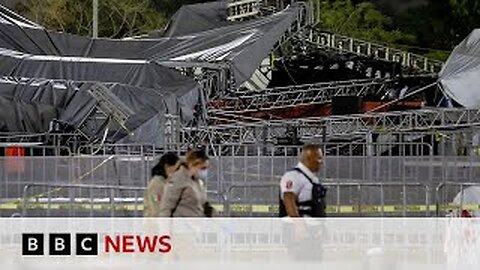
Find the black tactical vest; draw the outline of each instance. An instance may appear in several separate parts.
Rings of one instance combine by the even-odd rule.
[[[300,216],[322,217],[326,217],[326,211],[325,213],[326,205],[325,198],[327,190],[323,185],[315,183],[312,180],[308,175],[299,168],[295,168],[292,170],[298,172],[305,176],[312,185],[312,200],[303,202],[296,201],[296,203]],[[279,202],[279,217],[283,217],[287,216],[287,212],[280,193]]]

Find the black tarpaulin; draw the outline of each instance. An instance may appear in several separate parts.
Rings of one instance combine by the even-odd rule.
[[[157,119],[159,115],[170,114],[179,115],[181,120],[187,122],[193,120],[196,108],[205,108],[198,83],[174,70],[150,61],[144,52],[150,53],[149,49],[159,41],[139,40],[128,41],[104,39],[93,40],[88,38],[48,31],[42,27],[31,22],[2,7],[0,11],[0,83],[0,124],[3,131],[35,133],[48,131],[49,123],[55,119],[74,128],[81,128],[83,132],[93,137],[98,137],[100,130],[94,130],[100,120],[90,116],[98,103],[87,91],[96,83],[101,83],[133,113],[126,122],[127,131],[114,122],[110,123],[108,140],[115,142],[120,140],[140,143],[163,143],[163,131],[161,121],[152,125],[152,119]]]
[[[3,130],[11,114],[5,111],[20,111],[12,118],[25,124],[15,127],[16,131],[35,132],[45,131],[47,121],[54,117],[76,127],[81,124],[93,105],[91,97],[85,93],[87,88],[96,82],[102,83],[135,113],[127,122],[128,129],[134,133],[131,137],[118,128],[109,139],[125,141],[156,143],[161,136],[164,113],[179,114],[182,121],[191,121],[198,110],[206,110],[205,98],[194,80],[162,65],[167,63],[171,66],[198,63],[217,63],[230,65],[237,86],[248,80],[281,37],[292,26],[303,9],[303,4],[297,3],[279,13],[251,21],[230,24],[223,20],[224,13],[220,3],[206,3],[194,15],[188,7],[178,12],[167,32],[172,36],[137,40],[94,39],[49,31],[2,7],[0,11],[0,76],[15,78],[13,92],[6,83],[0,83],[0,96],[6,109],[0,110],[0,120]],[[186,23],[184,18],[192,18]],[[94,125],[88,122],[86,126]]]
[[[200,32],[228,25],[227,16],[227,1],[219,1],[187,5],[182,6],[172,17],[168,25],[164,35],[165,37],[182,36]]]
[[[192,110],[195,102],[198,102],[199,85],[193,80],[175,71],[154,63],[144,60],[131,60],[96,58],[74,57],[42,56],[25,54],[8,50],[0,49],[0,76],[7,76],[21,78],[39,78],[49,80],[62,80],[82,82],[92,82],[115,83],[148,89],[155,91],[159,94],[173,94],[179,98],[179,105],[186,105],[180,108],[179,112],[185,121],[190,121],[193,117]]]
[[[68,102],[74,95],[73,91],[65,86],[59,86],[54,83],[49,81],[20,79],[14,78],[0,78],[0,96],[1,100],[0,113],[0,122],[5,123],[7,130],[13,132],[23,132],[38,133],[47,131],[51,121],[60,117],[59,111],[61,107],[65,107]]]
[[[184,62],[190,63],[194,62],[225,63],[229,63],[233,73],[237,87],[250,78],[255,71],[272,50],[274,46],[295,22],[302,11],[304,7],[304,3],[297,3],[284,10],[269,16],[254,20],[220,27],[213,29],[187,35],[171,37],[167,39],[164,38],[153,47],[149,49],[152,53],[151,59],[159,63],[171,62],[176,63],[180,66]]]
[[[213,16],[217,18],[209,23],[202,23],[197,17],[198,27],[192,28],[187,35],[183,29],[195,23],[195,19],[184,21],[190,11],[188,7],[177,15],[170,23],[172,30],[166,31],[172,36],[135,40],[93,39],[67,34],[48,31],[42,28],[32,28],[4,23],[0,23],[0,48],[8,49],[34,55],[45,55],[68,56],[98,58],[112,58],[146,60],[151,60],[159,63],[172,62],[178,64],[197,62],[202,63],[230,63],[237,87],[248,80],[281,37],[296,20],[299,15],[304,9],[304,3],[297,3],[278,13],[254,20],[232,24],[222,21],[218,16],[221,3],[204,3],[205,7],[211,5],[217,7],[211,12],[199,13],[209,18]]]
[[[47,131],[49,123],[55,119],[78,128],[83,123],[83,132],[93,137],[98,136],[89,129],[98,125],[93,118],[87,118],[97,103],[87,91],[93,86],[93,82],[77,82],[61,80],[49,80],[5,77],[0,79],[0,96],[1,100],[0,113],[0,123],[8,127],[8,131],[37,133]],[[105,86],[135,113],[127,121],[126,126],[131,131],[130,135],[118,126],[111,128],[108,139],[112,141],[122,140],[140,143],[152,143],[159,144],[163,143],[163,128],[152,128],[151,119],[157,119],[159,115],[169,114],[182,115],[186,118],[193,118],[193,110],[199,99],[199,93],[194,91],[188,92],[183,94],[163,92],[153,89],[115,83],[106,83]],[[163,124],[158,121],[157,126]]]
[[[0,96],[0,130],[11,132],[24,132],[26,131],[43,132],[47,130],[51,119],[57,118],[58,114],[57,109],[53,106],[31,103],[20,101],[13,101]]]
[[[77,57],[68,57],[37,55],[32,55],[4,49],[0,49],[0,76],[25,77],[30,78],[61,79],[79,81],[87,81],[114,82],[143,87],[160,89],[171,92],[176,91],[184,92],[189,91],[197,85],[195,81],[175,71],[155,63],[144,60],[135,60]]]

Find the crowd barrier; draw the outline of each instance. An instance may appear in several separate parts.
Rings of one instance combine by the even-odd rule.
[[[323,182],[323,185],[328,188],[327,205],[327,211],[330,215],[341,216],[386,216],[391,215],[405,217],[414,214],[416,217],[420,213],[426,216],[431,216],[430,203],[430,191],[427,185],[419,183],[339,183]],[[255,213],[262,213],[263,215],[274,216],[278,215],[279,195],[279,183],[264,183],[261,184],[232,185],[226,191],[224,196],[226,203],[226,208],[224,212],[225,216],[241,213],[248,216],[254,216]],[[267,189],[270,196],[266,198],[248,195],[243,198],[240,191],[235,194],[235,190],[251,190],[254,189]],[[379,200],[368,198],[362,198],[372,192],[378,193]],[[393,196],[385,196],[386,192],[397,192],[396,198],[392,200]],[[417,198],[420,190],[422,197]],[[386,200],[386,197],[390,197],[390,200]],[[234,208],[232,212],[232,204]],[[252,200],[252,197],[257,199]]]
[[[440,183],[475,183],[480,176],[480,157],[475,155],[465,156],[434,156],[432,144],[426,143],[339,143],[321,143],[326,157],[318,176],[329,188],[328,212],[332,215],[343,215],[412,216],[427,216],[431,211],[442,216],[448,212],[435,202],[425,205],[426,197],[436,198],[435,189]],[[25,148],[25,153],[17,150],[15,156],[0,156],[0,202],[5,210],[16,210],[16,205],[4,204],[23,197],[25,185],[33,183],[47,187],[33,186],[28,189],[49,189],[48,185],[89,185],[115,187],[145,187],[151,176],[150,170],[156,163],[161,155],[167,151],[176,151],[182,156],[187,149],[179,149],[174,145],[167,145],[163,147],[125,144],[111,145],[105,144],[100,146],[81,147],[78,153],[67,153],[69,148],[56,147],[52,148],[35,145]],[[213,200],[222,214],[245,216],[275,216],[278,209],[278,187],[274,187],[283,174],[296,166],[301,146],[288,146],[233,144],[224,145],[209,145],[206,149],[211,157],[210,162],[211,166],[209,176],[205,181],[208,190],[218,195]],[[442,199],[447,207],[460,190],[450,187],[442,191]],[[109,199],[109,190],[92,187],[95,191],[93,198]],[[42,156],[27,155],[32,149],[42,149]],[[65,156],[49,155],[53,148],[65,152]],[[74,198],[88,198],[84,187]],[[115,193],[130,193],[126,189]],[[134,205],[130,202],[128,208],[134,210]],[[64,194],[62,199],[70,198],[69,194]],[[253,187],[266,184],[272,187]],[[425,187],[429,188],[431,194],[425,192]],[[48,202],[48,197],[40,199]],[[135,194],[128,197],[134,199]],[[126,196],[114,196],[120,198]]]
[[[144,145],[127,145],[84,146],[79,153],[63,155],[49,155],[50,148],[41,146],[44,154],[36,156],[28,155],[0,156],[0,190],[0,199],[8,197],[17,197],[25,183],[58,183],[69,184],[73,183],[130,186],[145,186],[151,176],[151,169],[162,154],[169,150],[170,145],[163,148]],[[402,144],[392,143],[378,144],[334,143],[322,144],[325,154],[324,164],[320,173],[321,179],[330,179],[335,182],[356,180],[366,182],[416,182],[418,178],[430,183],[436,173],[428,166],[432,161],[431,146],[427,144]],[[276,181],[286,171],[291,170],[298,161],[300,146],[212,145],[207,148],[211,157],[211,173],[206,181],[210,190],[220,191],[234,184]],[[54,148],[58,151],[68,152],[68,148]],[[27,148],[24,152],[31,152],[35,147]],[[445,175],[437,172],[435,177]],[[182,155],[186,152],[182,150],[178,154]]]
[[[454,202],[452,196],[446,196],[445,187],[459,187],[461,195],[470,186],[480,186],[478,183],[447,183],[440,184],[434,191],[427,185],[420,183],[324,183],[328,190],[327,197],[327,211],[329,217],[440,217],[465,209],[472,211],[480,211],[480,203],[464,202],[461,198],[460,202]],[[16,200],[0,203],[1,211],[11,210],[11,216],[36,217],[141,217],[143,209],[143,194],[146,188],[140,187],[75,184],[51,184],[32,183],[24,185],[22,197]],[[223,192],[209,191],[207,196],[217,212],[216,216],[225,217],[278,217],[279,183],[257,183],[245,185],[232,185]],[[269,197],[262,197],[252,200],[250,194],[268,189]],[[362,197],[369,192],[378,192],[380,200]],[[388,194],[392,193],[397,193],[394,201]],[[423,196],[414,198],[420,190]],[[243,198],[246,190],[249,195]]]

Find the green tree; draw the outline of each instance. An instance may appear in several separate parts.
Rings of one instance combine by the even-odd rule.
[[[396,20],[396,25],[402,30],[417,36],[417,46],[433,48],[444,50],[451,50],[473,30],[480,25],[480,0],[429,0],[427,5],[419,8],[409,10]]]
[[[415,35],[410,35],[393,28],[393,22],[391,18],[385,15],[377,9],[375,5],[370,2],[361,2],[357,4],[350,0],[336,0],[332,1],[323,1],[321,5],[321,27],[326,30],[368,40],[387,43],[396,43],[411,44],[415,42]]]
[[[99,0],[99,37],[120,38],[143,34],[162,27],[166,24],[165,16],[155,10],[150,0]],[[50,0],[28,0],[18,6],[18,10],[26,16],[49,29],[80,35],[91,36],[92,26],[92,1]]]
[[[449,50],[456,41],[454,41],[453,33],[451,30],[452,19],[449,7],[448,0],[431,0],[427,5],[417,8],[408,10],[397,18],[395,22],[396,26],[404,31],[416,36],[416,46],[429,48]]]
[[[468,20],[477,21],[479,20],[477,19],[480,14],[480,0],[449,0],[450,6],[452,7],[453,13],[459,17],[463,17]]]
[[[480,26],[480,0],[449,0],[449,4],[451,8],[453,17],[455,23],[451,25],[454,27],[453,31],[458,35],[464,37],[468,35],[475,28]]]
[[[206,2],[215,1],[213,0],[152,0],[153,5],[157,10],[162,12],[166,16],[169,18],[172,15],[183,5],[199,3]]]

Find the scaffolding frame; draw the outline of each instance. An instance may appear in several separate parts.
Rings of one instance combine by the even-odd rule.
[[[218,144],[229,143],[245,143],[249,144],[264,143],[276,143],[285,138],[297,138],[303,141],[327,141],[333,138],[360,138],[365,139],[366,134],[374,132],[391,133],[456,129],[480,126],[480,110],[466,109],[426,109],[407,111],[363,114],[342,116],[318,117],[290,120],[265,120],[249,117],[240,117],[229,112],[219,111],[210,118],[220,124],[203,127],[184,127],[180,128],[182,143]]]
[[[279,11],[284,9],[286,5],[285,5],[284,1],[290,3],[295,1],[275,0],[229,0],[227,4],[227,21],[243,21],[253,19],[267,14],[271,14]]]
[[[227,20],[232,21],[237,21],[248,20],[257,16],[260,15],[260,9],[262,5],[263,0],[229,0],[227,6],[227,13],[228,15]]]
[[[319,30],[312,27],[308,39],[311,43],[319,48],[329,49],[346,53],[352,53],[360,56],[373,57],[379,60],[391,62],[397,62],[401,64],[403,68],[413,69],[422,73],[437,73],[441,71],[444,63],[441,61],[436,60],[420,55],[372,42],[342,35]]]
[[[356,96],[363,97],[369,95],[378,95],[391,89],[396,80],[392,79],[367,79],[363,80],[359,80],[332,82],[282,87],[266,89],[262,91],[241,92],[218,101],[218,105],[225,111],[242,112],[249,112],[268,109],[273,109],[293,107],[300,105],[304,105],[323,104],[331,102],[332,98],[336,96]]]
[[[372,113],[344,116],[333,116],[325,118],[313,118],[305,119],[306,122],[323,122],[327,129],[327,133],[342,134],[365,132],[373,130],[396,132],[421,131],[425,130],[448,129],[456,129],[476,126],[480,125],[480,110],[476,109],[424,109],[422,110],[415,110],[396,112]]]

